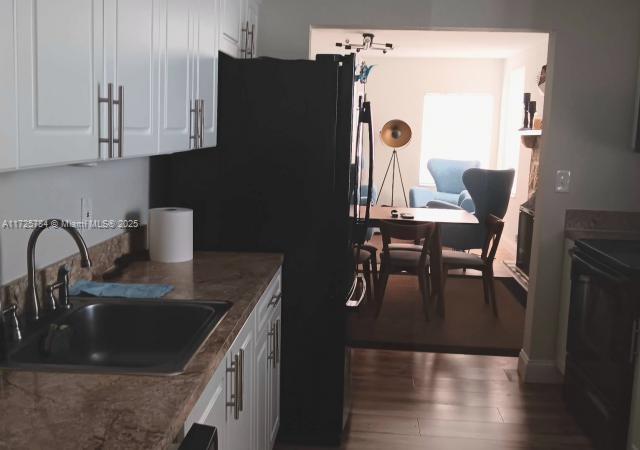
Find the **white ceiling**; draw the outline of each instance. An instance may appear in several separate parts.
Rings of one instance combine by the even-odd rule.
[[[310,54],[348,52],[335,46],[336,42],[343,42],[347,38],[353,43],[362,43],[362,33],[371,32],[375,34],[375,43],[384,43],[389,42],[394,44],[394,50],[390,51],[384,56],[380,51],[370,50],[362,54],[375,57],[410,58],[507,58],[528,48],[542,44],[546,46],[548,42],[548,35],[544,33],[503,32],[401,30],[342,29],[328,28],[313,28],[311,32],[310,47]]]

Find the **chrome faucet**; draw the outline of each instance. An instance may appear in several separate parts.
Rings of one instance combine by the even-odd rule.
[[[81,261],[81,266],[86,268],[91,267],[91,262],[86,244],[82,237],[76,228],[64,221],[59,219],[48,219],[37,226],[33,231],[28,241],[27,254],[28,275],[27,298],[27,305],[30,305],[29,318],[36,321],[39,317],[40,303],[36,287],[35,278],[35,249],[37,240],[42,231],[50,227],[63,229],[69,233],[74,240],[80,251]]]

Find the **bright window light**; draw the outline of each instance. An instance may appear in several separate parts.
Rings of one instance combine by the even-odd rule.
[[[519,129],[523,125],[522,121],[523,103],[523,93],[525,90],[525,67],[519,67],[510,71],[506,84],[506,97],[503,104],[503,137],[499,167],[503,169],[513,168],[517,172],[521,148]],[[516,194],[517,183],[513,183],[512,194]]]
[[[427,93],[424,98],[424,102],[421,155],[419,180],[421,185],[433,185],[434,181],[427,168],[427,164],[430,159],[435,158],[458,160],[479,160],[482,167],[488,168],[491,160],[491,144],[493,131],[494,97],[489,94],[449,94]]]

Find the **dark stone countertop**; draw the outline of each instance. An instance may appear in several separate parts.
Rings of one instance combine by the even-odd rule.
[[[166,264],[144,261],[131,263],[114,281],[142,283],[170,283],[176,287],[166,298],[228,300],[235,303],[226,316],[203,344],[181,376],[154,376],[39,372],[8,370],[0,370],[0,448],[23,449],[49,448],[53,449],[92,448],[115,449],[166,448],[179,433],[189,413],[262,294],[282,263],[282,255],[273,254],[195,252],[193,262]]]
[[[631,240],[636,240],[640,239],[640,212],[610,211],[584,210],[567,210],[565,221],[565,238],[572,240],[585,239]]]

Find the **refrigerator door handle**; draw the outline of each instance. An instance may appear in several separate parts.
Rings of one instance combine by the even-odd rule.
[[[362,116],[363,114],[363,123],[366,123],[368,128],[368,142],[369,146],[368,151],[369,151],[368,166],[368,178],[367,201],[365,212],[365,229],[368,228],[370,217],[370,209],[372,201],[373,181],[374,148],[374,144],[372,124],[371,106],[369,101],[365,101],[363,104]]]

